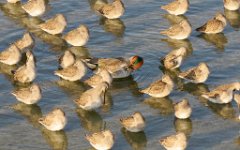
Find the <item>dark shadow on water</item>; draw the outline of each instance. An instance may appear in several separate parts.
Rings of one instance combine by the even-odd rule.
[[[65,131],[61,130],[62,131],[50,131],[45,128],[41,128],[41,132],[44,138],[49,146],[52,150],[67,150],[68,144],[68,139],[66,134]]]
[[[81,47],[71,46],[73,47],[69,47],[66,49],[70,51],[78,58],[82,58],[82,59],[91,57],[91,56],[87,47]]]
[[[225,48],[225,44],[229,43],[228,42],[228,39],[227,38],[223,33],[213,34],[205,34],[203,33],[197,36],[203,39],[207,42],[214,45],[217,49],[219,49],[220,52],[223,52]]]
[[[104,30],[107,32],[111,33],[112,34],[117,37],[123,37],[125,30],[126,26],[125,28],[124,22],[120,19],[109,19],[102,17],[101,17],[99,21],[99,25],[102,25]]]
[[[86,92],[87,87],[81,82],[79,81],[73,82],[61,79],[57,80],[59,81],[56,81],[57,86],[65,93],[71,98],[74,99],[78,98],[85,90]]]
[[[209,107],[212,111],[212,112],[216,114],[220,117],[224,119],[235,119],[236,117],[236,112],[233,107],[231,103],[225,104],[219,104],[211,103],[209,100],[208,103],[208,109]]]
[[[177,68],[173,70],[166,69],[162,64],[159,66],[159,68],[163,73],[164,74],[169,75],[170,77],[173,81],[176,87],[178,88],[182,87],[184,83],[183,79],[179,78],[178,76],[180,72],[181,72],[179,68]]]
[[[208,92],[209,92],[209,89],[206,84],[201,83],[203,84],[186,83],[188,84],[184,84],[181,90],[184,91],[185,91],[197,97],[197,98],[202,105],[210,109],[213,113],[218,115],[220,117],[224,119],[228,119],[235,120],[236,118],[236,112],[233,107],[231,103],[227,104],[216,104],[209,101],[201,96],[203,93]]]
[[[42,115],[41,109],[38,105],[34,104],[35,105],[28,105],[20,102],[12,105],[11,106],[11,107],[14,111],[18,113],[28,120],[28,121],[32,126],[36,128],[40,128],[41,125],[38,123],[38,119],[43,116]]]
[[[224,9],[224,13],[226,17],[226,18],[229,23],[234,29],[238,31],[240,27],[240,14],[239,10],[233,11],[229,11],[231,10]]]
[[[178,132],[183,132],[186,136],[187,134],[188,139],[190,137],[193,130],[193,127],[192,122],[190,118],[186,119],[180,119],[176,118],[174,119],[174,123],[175,131]]]
[[[111,92],[120,93],[122,91],[130,91],[134,97],[141,97],[142,95],[143,94],[138,91],[140,90],[138,84],[134,79],[133,76],[130,76],[125,78],[119,79],[114,79],[111,88],[110,86],[110,90]]]
[[[100,9],[103,5],[108,3],[108,1],[106,0],[88,0],[90,7],[93,11],[96,11]]]
[[[76,112],[78,117],[79,117],[81,124],[82,127],[90,132],[97,132],[103,130],[104,126],[105,123],[100,115],[101,114],[99,114],[95,111],[87,111],[80,108],[76,108]]]
[[[187,20],[189,19],[184,15],[176,15],[168,14],[164,14],[163,17],[168,20],[171,25],[179,24],[180,22],[184,20],[188,22],[189,23],[191,23]]]
[[[172,115],[174,113],[174,109],[173,102],[169,97],[159,98],[150,97],[146,99],[145,98],[144,103],[150,106],[151,108],[159,110],[160,114],[165,116],[166,115]]]
[[[122,128],[121,131],[125,138],[132,148],[134,150],[141,150],[146,149],[147,143],[147,138],[144,132],[142,131],[143,132],[138,132],[136,133],[127,131],[125,128]]]
[[[161,39],[161,41],[166,42],[170,48],[171,47],[173,49],[177,49],[181,47],[185,47],[187,49],[187,53],[186,56],[190,56],[192,54],[193,50],[191,42],[187,39],[185,40],[178,40],[167,38],[165,39]]]

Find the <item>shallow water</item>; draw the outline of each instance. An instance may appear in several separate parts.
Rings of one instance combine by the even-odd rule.
[[[188,149],[200,150],[225,149],[231,150],[240,149],[239,121],[234,120],[238,113],[236,104],[218,105],[209,104],[198,96],[201,91],[205,91],[223,83],[228,83],[240,80],[240,63],[239,42],[240,36],[239,32],[240,22],[239,12],[230,12],[224,11],[222,2],[217,0],[190,0],[191,8],[182,18],[173,18],[160,9],[160,6],[171,1],[160,2],[156,0],[124,0],[126,11],[121,19],[113,21],[104,19],[94,13],[94,0],[50,0],[48,12],[40,18],[31,18],[24,15],[19,7],[5,4],[5,0],[0,0],[1,4],[0,19],[0,49],[5,49],[11,43],[22,36],[24,32],[29,31],[33,34],[36,41],[33,51],[37,60],[37,70],[38,74],[35,82],[40,84],[43,91],[43,99],[36,105],[30,107],[20,103],[9,93],[19,85],[13,84],[8,71],[12,69],[1,64],[0,84],[0,149],[14,150],[19,149],[32,149],[36,150],[45,149],[68,149],[75,150],[92,149],[88,142],[84,139],[84,134],[98,131],[104,128],[112,130],[116,136],[116,141],[113,150],[140,149],[163,149],[158,141],[161,137],[179,131],[185,132],[188,136]],[[113,57],[139,55],[143,57],[145,61],[143,67],[128,78],[114,81],[113,85],[107,93],[107,105],[91,113],[78,109],[72,101],[78,97],[88,88],[80,82],[73,83],[61,80],[52,74],[58,67],[57,58],[68,48],[73,50],[79,58],[91,56],[100,57]],[[181,46],[188,47],[188,55],[180,69],[184,70],[201,62],[207,62],[212,71],[206,83],[197,85],[187,84],[180,80],[176,80],[177,86],[168,98],[157,99],[151,98],[138,92],[138,90],[145,87],[155,80],[161,77],[164,71],[161,67],[159,59],[171,50]],[[222,34],[211,36],[201,35],[194,31],[189,39],[184,41],[170,40],[158,33],[162,30],[168,28],[170,24],[182,19],[187,19],[194,29],[201,25],[218,11],[224,12],[228,19],[228,25]],[[68,47],[58,36],[51,36],[36,29],[36,25],[57,13],[62,13],[66,16],[68,23],[65,33],[81,24],[86,24],[90,29],[91,38],[85,47]],[[37,119],[55,107],[63,108],[68,118],[68,123],[64,131],[55,133],[47,131],[37,123]],[[129,115],[135,111],[140,111],[146,118],[147,126],[144,132],[136,134],[130,133],[121,128],[118,118]],[[193,114],[189,120],[175,120],[173,112],[173,103],[183,98],[188,98],[193,109]],[[15,105],[15,111],[8,107]],[[90,76],[90,71],[85,79]],[[173,75],[174,73],[165,72]]]

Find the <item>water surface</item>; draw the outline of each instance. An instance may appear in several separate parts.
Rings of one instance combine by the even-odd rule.
[[[37,70],[38,74],[35,82],[40,84],[43,91],[43,98],[37,105],[27,106],[17,102],[10,92],[19,86],[14,84],[9,73],[12,68],[2,65],[0,67],[0,149],[6,149],[10,150],[21,149],[41,150],[50,149],[64,149],[75,150],[92,149],[88,142],[84,139],[84,134],[95,132],[104,128],[112,130],[116,136],[116,141],[113,150],[142,149],[163,149],[157,141],[163,136],[175,133],[177,131],[185,132],[188,136],[188,150],[199,150],[221,149],[236,150],[240,148],[239,122],[234,119],[238,114],[236,103],[221,105],[214,105],[199,97],[199,92],[211,89],[220,84],[240,81],[240,67],[239,38],[240,16],[238,11],[234,12],[224,11],[222,2],[217,0],[190,0],[190,10],[182,17],[174,17],[161,10],[160,6],[171,1],[147,0],[124,0],[126,11],[123,17],[117,20],[107,20],[95,14],[94,9],[96,0],[50,0],[47,14],[40,17],[31,18],[24,14],[18,5],[14,6],[6,4],[5,0],[0,0],[1,4],[0,19],[0,49],[3,50],[27,31],[32,33],[36,41],[33,51],[37,59]],[[81,81],[73,82],[64,81],[53,75],[53,71],[58,68],[57,58],[67,49],[71,49],[79,57],[113,57],[139,55],[146,61],[141,69],[128,78],[114,81],[107,95],[107,105],[93,112],[87,112],[77,108],[72,101],[77,98],[88,88]],[[188,54],[180,70],[185,70],[202,62],[207,62],[211,70],[210,76],[206,83],[197,85],[185,83],[181,80],[176,79],[176,89],[167,98],[157,99],[142,94],[137,91],[163,76],[163,72],[170,74],[174,77],[174,72],[169,72],[162,69],[159,59],[173,49],[184,45],[188,50]],[[182,19],[187,19],[194,29],[198,27],[213,16],[218,11],[224,12],[228,20],[228,24],[223,34],[211,35],[202,35],[194,31],[188,40],[181,41],[171,40],[159,34],[159,32]],[[65,33],[81,24],[87,25],[90,30],[91,38],[85,47],[69,47],[59,36],[52,36],[36,29],[36,25],[56,14],[61,12],[66,16],[68,23]],[[68,118],[68,123],[64,131],[54,133],[48,131],[37,123],[37,119],[57,106],[63,108]],[[144,132],[133,134],[122,128],[118,121],[120,117],[129,115],[135,111],[140,111],[146,118],[147,126]],[[174,118],[173,109],[173,103],[183,98],[188,98],[193,109],[193,114],[189,120],[178,120]],[[9,109],[10,105],[14,105],[15,110]],[[90,71],[84,79],[91,75]]]

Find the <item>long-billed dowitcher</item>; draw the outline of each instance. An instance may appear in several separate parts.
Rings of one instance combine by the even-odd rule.
[[[17,100],[26,104],[34,104],[38,102],[41,98],[42,96],[40,86],[36,84],[34,84],[26,88],[22,88],[18,90],[13,91],[11,94],[15,96]]]
[[[180,73],[179,76],[181,78],[194,83],[203,83],[207,80],[210,73],[210,71],[208,65],[206,63],[202,62],[203,63],[199,63],[198,66],[191,68],[186,71]]]
[[[74,100],[75,103],[80,107],[85,110],[92,110],[101,106],[104,104],[105,104],[105,98],[106,92],[109,86],[106,82],[104,82],[98,85],[94,88],[92,88],[84,92],[78,99]]]
[[[20,60],[22,55],[21,54],[20,50],[19,49],[15,44],[11,44],[8,48],[1,52],[0,53],[0,62],[8,65],[13,65],[17,64]]]
[[[107,82],[110,86],[112,82],[112,80],[113,80],[111,75],[108,71],[104,69],[101,69],[97,71],[99,72],[83,82],[92,87],[95,87],[99,84],[103,82]]]
[[[29,15],[34,17],[39,16],[40,16],[45,13],[46,9],[46,7],[45,0],[29,0],[28,2],[22,5],[22,7]]]
[[[233,98],[233,91],[236,90],[240,90],[240,84],[239,82],[235,82],[233,83],[221,85],[212,90],[212,91],[204,93],[201,96],[203,97],[214,103],[223,104],[231,102]]]
[[[45,116],[39,119],[39,123],[43,125],[43,126],[49,130],[54,131],[59,131],[63,129],[66,125],[67,123],[67,119],[65,115],[64,111],[59,108],[56,108],[50,112]]]
[[[161,5],[161,9],[163,9],[167,11],[169,13],[175,15],[181,15],[186,13],[189,7],[189,1],[187,0],[176,0],[166,5],[162,6]]]
[[[181,132],[179,133],[177,133],[172,135],[166,136],[160,139],[160,141],[159,141],[162,146],[168,150],[185,150],[187,146],[187,138],[185,134]]]
[[[39,28],[48,33],[54,35],[62,33],[67,25],[67,22],[63,14],[57,14],[52,18],[50,19],[45,21],[45,23],[43,23],[37,26],[39,26]]]
[[[153,97],[159,97],[159,98],[168,96],[171,92],[173,90],[174,84],[171,78],[167,75],[163,75],[162,79],[156,81],[150,84],[150,86],[145,89],[139,91],[142,93],[144,93],[149,95]]]
[[[123,126],[125,128],[129,131],[132,132],[139,132],[144,130],[145,126],[146,126],[144,117],[143,116],[140,112],[135,112],[135,113],[128,117],[122,118],[121,117],[120,122]]]
[[[174,105],[175,114],[175,118],[176,117],[180,119],[186,119],[190,117],[192,112],[192,109],[187,99],[184,99]]]
[[[119,18],[124,14],[125,8],[123,2],[120,0],[114,0],[114,2],[110,4],[103,4],[103,6],[98,9],[100,10],[97,10],[100,14],[109,19],[115,19]]]
[[[64,79],[65,80],[71,81],[75,81],[79,80],[86,74],[87,70],[87,69],[84,63],[80,60],[76,60],[75,63],[70,66],[67,67],[60,70],[55,71],[54,74]]]
[[[240,6],[240,1],[238,0],[223,0],[224,6],[226,9],[231,10],[231,11],[238,10]]]
[[[23,64],[25,65],[19,67],[17,70],[13,71],[12,72],[14,76],[14,80],[22,83],[27,83],[31,82],[35,79],[36,75],[35,62],[33,53],[31,51],[27,51],[26,53],[27,59],[26,64]]]
[[[181,22],[170,27],[170,28],[160,32],[160,34],[166,35],[167,36],[172,39],[174,39],[181,40],[186,39],[190,36],[192,29],[191,25],[190,24],[187,20],[182,20]]]
[[[214,34],[222,32],[227,24],[227,21],[225,17],[222,13],[216,13],[215,17],[214,18],[209,20],[202,26],[196,29],[197,31],[202,32],[208,34]]]
[[[35,44],[33,43],[35,43],[33,38],[31,34],[27,32],[27,33],[24,34],[22,38],[18,40],[14,43],[21,51],[27,48],[29,48]]]
[[[66,50],[63,55],[59,58],[59,63],[62,68],[66,68],[72,65],[73,65],[76,60],[76,59],[75,55],[71,52],[72,51]]]
[[[98,150],[108,150],[112,148],[114,144],[114,134],[109,130],[104,130],[106,131],[97,132],[90,135],[86,135],[85,137],[94,148]]]
[[[73,30],[72,30],[65,35],[63,37],[64,40],[71,45],[76,46],[83,46],[88,42],[90,34],[89,31],[88,27],[84,25],[80,25],[79,27]]]
[[[186,55],[187,51],[188,50],[184,47],[181,47],[181,48],[173,50],[166,55],[166,56],[161,59],[162,62],[165,68],[170,69],[175,69],[179,67],[180,67],[181,64],[184,56]]]

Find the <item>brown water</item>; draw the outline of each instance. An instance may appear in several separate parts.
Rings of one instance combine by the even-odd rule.
[[[0,49],[5,49],[11,43],[22,36],[24,32],[29,31],[33,34],[36,41],[33,51],[37,59],[37,77],[35,82],[40,84],[43,91],[43,98],[37,105],[27,106],[17,102],[10,92],[18,86],[11,83],[11,78],[8,74],[12,68],[0,65],[0,84],[0,149],[7,150],[19,150],[62,149],[77,150],[92,149],[88,142],[84,139],[84,135],[106,128],[112,130],[117,137],[113,150],[142,149],[163,149],[158,142],[161,137],[179,131],[185,132],[188,136],[188,149],[197,150],[223,149],[230,150],[240,149],[239,121],[234,120],[238,113],[236,104],[216,105],[210,104],[199,97],[199,92],[211,89],[217,85],[240,80],[240,67],[239,38],[240,17],[239,12],[225,12],[228,19],[228,24],[223,34],[208,36],[193,31],[190,38],[184,41],[178,41],[170,40],[159,34],[160,31],[169,27],[171,21],[175,22],[182,18],[188,20],[194,29],[201,25],[218,11],[224,12],[222,2],[217,0],[190,0],[190,10],[181,18],[174,18],[168,15],[159,7],[171,1],[162,2],[155,0],[124,0],[126,11],[121,19],[113,21],[104,19],[95,14],[93,10],[95,0],[55,0],[49,1],[49,11],[40,18],[31,18],[23,14],[19,6],[5,4],[5,0],[0,0],[1,4],[0,19]],[[58,37],[49,35],[36,29],[35,25],[58,13],[63,13],[68,21],[68,28],[63,32],[67,32],[81,24],[86,24],[90,29],[91,39],[85,47],[71,47],[78,57],[84,57],[92,56],[99,57],[113,57],[139,55],[144,58],[145,63],[141,69],[128,78],[114,81],[113,85],[108,92],[107,105],[93,112],[86,112],[75,107],[73,100],[81,95],[87,88],[80,82],[72,82],[63,81],[52,74],[58,67],[57,59],[65,50],[70,48]],[[161,68],[159,59],[171,50],[181,46],[188,47],[188,55],[180,69],[184,70],[201,62],[207,62],[212,71],[206,83],[197,85],[187,84],[180,80],[176,80],[177,86],[169,97],[160,99],[151,98],[138,92],[138,90],[145,87],[155,80],[160,78],[165,71]],[[47,131],[37,123],[37,119],[55,107],[60,107],[64,109],[68,118],[68,123],[64,131],[55,133]],[[118,118],[129,115],[135,111],[141,111],[146,118],[147,126],[143,133],[130,133],[121,128]],[[189,120],[175,120],[173,112],[173,103],[183,98],[188,98],[193,109],[193,114]],[[16,110],[9,109],[8,105],[15,105]],[[90,76],[90,71],[85,79]],[[174,73],[166,72],[173,76]]]

